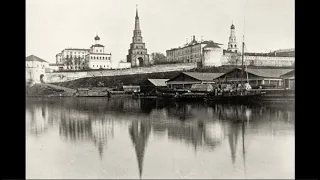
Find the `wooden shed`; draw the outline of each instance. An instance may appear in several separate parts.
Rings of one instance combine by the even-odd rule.
[[[215,84],[216,79],[217,79],[223,75],[225,74],[223,73],[208,73],[190,72],[182,72],[182,73],[175,77],[171,79],[166,82],[168,87],[168,88],[177,89],[190,89],[193,84]]]
[[[166,82],[166,81],[170,80],[168,79],[147,79],[147,80],[142,83],[141,82],[140,89],[141,87],[141,92],[149,95],[153,95],[157,93],[157,90],[161,88],[165,88],[167,87]]]

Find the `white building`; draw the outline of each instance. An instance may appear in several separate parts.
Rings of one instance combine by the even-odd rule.
[[[95,38],[95,44],[91,46],[90,51],[90,53],[85,56],[85,63],[87,68],[90,69],[110,69],[112,68],[111,61],[111,53],[106,53],[104,49],[104,46],[99,43],[100,39],[97,35]]]
[[[75,70],[96,69],[111,69],[111,53],[106,53],[105,51],[105,47],[99,42],[101,38],[97,36],[93,39],[95,40],[95,44],[88,49],[74,48],[66,48],[56,55],[56,64],[50,64],[51,69],[56,70],[54,71],[61,70]]]
[[[32,55],[31,55],[26,58],[26,83],[38,83],[45,82],[46,80],[46,78],[45,73],[49,66],[49,63],[46,61],[36,56]]]
[[[189,43],[185,44],[185,46],[177,48],[174,48],[166,51],[167,62],[195,63],[201,63],[203,67],[204,66],[221,66],[218,64],[221,64],[221,59],[223,51],[221,47],[218,45],[223,45],[212,41],[204,41],[200,42],[195,40],[195,36],[193,36],[193,40]]]

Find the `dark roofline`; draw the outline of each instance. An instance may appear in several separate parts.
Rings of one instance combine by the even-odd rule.
[[[90,49],[86,49],[76,48],[67,48],[62,51],[67,50],[77,50],[90,51]]]
[[[97,55],[113,55],[110,53],[90,53],[86,55],[92,55],[90,54]]]
[[[36,61],[50,63],[34,55],[28,55],[30,56],[26,57],[26,61]]]

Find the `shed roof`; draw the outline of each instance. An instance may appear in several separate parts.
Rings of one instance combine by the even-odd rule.
[[[26,61],[34,61],[45,62],[49,63],[48,62],[36,56],[32,55],[31,55],[27,57],[26,56]]]
[[[171,80],[169,79],[148,79],[148,81],[150,81],[153,85],[158,87],[162,86],[166,86],[166,81]]]
[[[295,70],[294,69],[286,73],[281,75],[280,77],[294,77],[295,75]]]
[[[293,70],[294,69],[247,69],[246,71],[249,73],[262,77],[278,78],[282,75],[287,73]],[[239,67],[238,69],[240,69]]]
[[[89,89],[87,88],[79,88],[76,90],[81,91],[89,91]]]
[[[213,80],[225,74],[223,73],[206,73],[190,72],[182,72],[186,75],[201,81],[208,81]]]

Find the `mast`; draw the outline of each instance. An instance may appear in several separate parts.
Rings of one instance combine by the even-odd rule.
[[[242,58],[241,73],[241,84],[243,84],[243,79],[244,65],[244,33],[243,35],[242,50]]]

